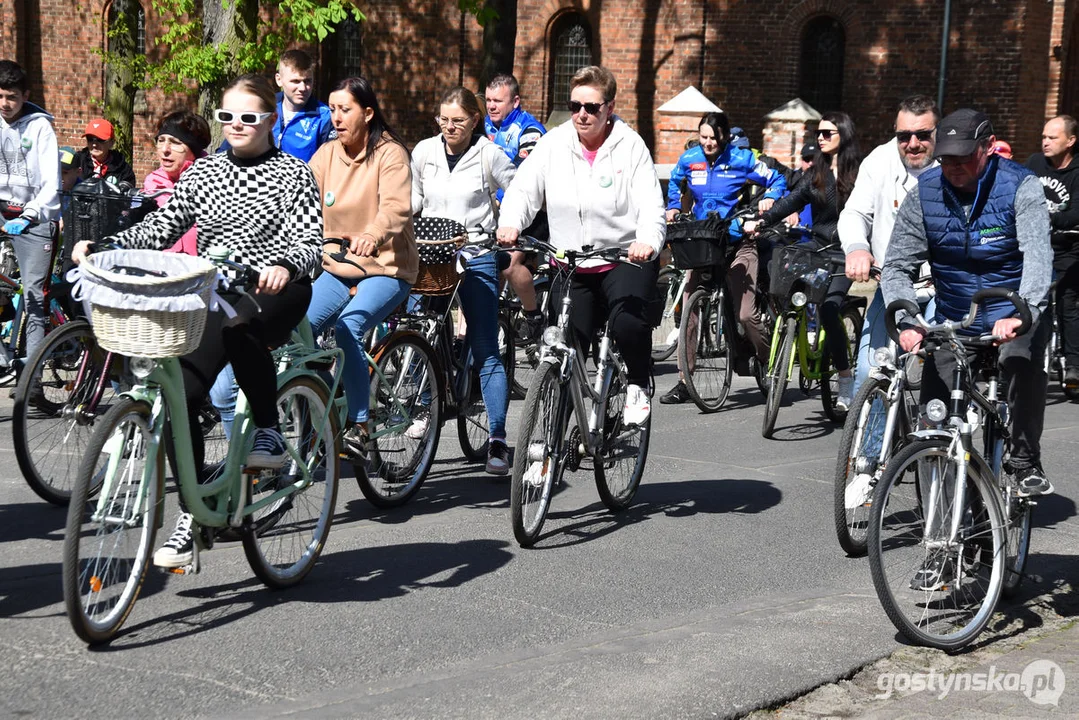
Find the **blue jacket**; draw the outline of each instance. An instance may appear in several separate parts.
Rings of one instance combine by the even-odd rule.
[[[936,288],[936,321],[960,319],[966,314],[975,291],[987,287],[1004,287],[1019,290],[1024,260],[1016,233],[1014,201],[1020,182],[1032,172],[1021,165],[994,155],[980,178],[968,219],[954,188],[945,180],[939,167],[929,170],[919,178],[918,188],[929,251],[929,261]],[[986,304],[968,334],[989,333],[995,321],[1013,315],[1014,307],[1006,301],[998,300]]]
[[[284,123],[283,93],[278,92],[277,97],[277,119],[272,130],[272,134],[274,145],[288,154],[308,162],[322,144],[337,137],[336,131],[333,127],[329,108],[312,95],[305,106],[292,117],[286,127]],[[224,139],[218,148],[218,152],[227,151],[231,145]]]
[[[500,146],[505,152],[508,158],[517,166],[527,157],[536,139],[546,133],[545,127],[534,117],[518,106],[504,119],[499,127],[495,127],[489,117],[485,117],[485,129],[488,139]],[[523,149],[521,145],[522,135],[531,136],[525,141]],[[531,129],[531,133],[524,132]]]
[[[684,179],[688,180],[688,187],[694,199],[694,216],[699,219],[705,218],[709,212],[715,212],[721,217],[725,218],[737,202],[739,193],[747,180],[765,187],[764,198],[778,199],[786,193],[787,187],[782,174],[769,168],[755,157],[751,150],[733,147],[730,143],[710,166],[702,149],[698,146],[685,151],[670,174],[667,209],[679,209],[681,205],[681,184]],[[732,228],[732,236],[740,236],[740,228]]]

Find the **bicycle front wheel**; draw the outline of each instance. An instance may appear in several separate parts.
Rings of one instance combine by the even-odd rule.
[[[708,413],[718,411],[729,394],[733,372],[731,357],[733,339],[724,314],[725,291],[721,289],[714,297],[711,289],[698,289],[689,298],[684,316],[688,320],[682,323],[679,331],[678,356],[687,392],[701,411]]]
[[[108,354],[98,346],[90,325],[84,321],[71,321],[48,334],[22,372],[16,391],[12,422],[13,443],[18,465],[29,486],[42,498],[51,503],[63,506],[68,504],[81,461],[89,444],[95,421],[107,412],[115,398],[111,364],[119,366],[122,360],[116,357],[107,365]]]
[[[669,359],[676,349],[680,341],[678,305],[682,299],[678,295],[678,291],[681,285],[681,272],[668,265],[659,271],[657,283],[657,291],[664,304],[659,324],[652,331],[652,344],[651,355],[654,362],[661,362]]]
[[[850,557],[865,555],[872,497],[883,443],[891,443],[891,439],[884,436],[888,410],[887,395],[889,384],[884,378],[869,376],[855,397],[845,423],[837,460],[834,490],[834,521],[839,544]]]
[[[792,317],[786,320],[782,338],[773,363],[768,372],[765,412],[762,427],[762,437],[771,438],[789,378],[791,360],[797,329],[797,319]]]
[[[280,470],[264,471],[257,480],[258,491],[263,494],[289,488],[292,492],[281,500],[267,505],[247,516],[242,541],[246,556],[256,576],[270,588],[285,588],[297,584],[310,572],[320,555],[332,524],[339,479],[338,426],[336,413],[330,408],[328,392],[322,382],[310,376],[300,376],[291,378],[279,391],[277,399],[279,426],[289,451],[290,458]]]
[[[537,541],[547,515],[556,478],[564,460],[561,456],[564,430],[561,416],[563,388],[558,364],[549,360],[538,367],[527,395],[521,417],[520,432],[512,470],[510,490],[511,519],[514,535],[521,547],[529,547]]]
[[[953,544],[949,539],[955,496],[957,467],[949,453],[949,439],[933,439],[911,443],[890,461],[875,491],[868,537],[869,560],[874,587],[889,619],[904,636],[917,644],[951,651],[969,644],[988,624],[1001,593],[1004,576],[1004,529],[995,480],[974,460],[968,468],[960,527]]]
[[[604,505],[613,512],[620,512],[629,507],[641,482],[647,458],[650,436],[651,416],[640,426],[626,426],[623,421],[623,413],[626,397],[626,379],[620,370],[611,385],[608,395],[606,416],[604,420],[602,456],[594,460],[594,474],[598,492]]]
[[[150,562],[155,533],[161,521],[163,505],[164,455],[159,447],[151,456],[149,448],[153,436],[150,405],[122,397],[101,419],[90,439],[72,491],[63,546],[63,591],[68,618],[76,634],[89,645],[103,643],[115,636],[135,604]]]

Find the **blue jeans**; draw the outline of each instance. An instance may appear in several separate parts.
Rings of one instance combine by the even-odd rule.
[[[381,323],[408,295],[410,285],[401,279],[387,276],[374,276],[354,279],[340,278],[324,271],[314,283],[312,298],[307,315],[313,331],[316,335],[322,332],[330,322],[334,322],[337,346],[343,350],[345,361],[343,381],[348,407],[348,419],[352,422],[367,422],[369,415],[370,378],[363,339],[367,331]],[[352,287],[356,288],[355,297],[349,294]]]
[[[227,364],[217,377],[209,393],[211,403],[219,413],[220,419],[226,438],[231,440],[231,431],[234,419],[238,390],[231,364]]]
[[[488,416],[490,437],[502,440],[506,437],[505,426],[508,402],[507,380],[499,351],[498,337],[499,285],[498,253],[488,253],[470,261],[464,274],[459,288],[458,295],[467,324],[467,337],[473,359],[479,369],[480,388]]]

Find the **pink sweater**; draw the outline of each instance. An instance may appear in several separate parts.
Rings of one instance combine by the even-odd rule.
[[[158,168],[145,177],[143,187],[143,192],[151,192],[163,189],[172,189],[175,183],[162,168]],[[197,241],[197,231],[194,225],[171,247],[165,251],[183,253],[194,256],[198,254]],[[171,196],[171,192],[155,197],[158,207],[163,207]],[[189,168],[193,163],[186,162],[180,174]]]

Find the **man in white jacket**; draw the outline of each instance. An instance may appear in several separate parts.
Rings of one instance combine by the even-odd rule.
[[[60,206],[59,198],[60,166],[56,137],[51,124],[52,117],[39,107],[28,102],[29,93],[26,73],[16,62],[0,59],[0,209],[3,215],[3,232],[11,237],[23,284],[27,315],[26,354],[30,356],[44,337],[46,321],[44,310],[44,284],[52,257],[52,224],[59,218]]]
[[[856,281],[867,281],[870,276],[870,267],[883,265],[896,216],[905,196],[917,186],[918,176],[935,166],[936,127],[941,117],[933,99],[925,95],[913,95],[900,102],[895,124],[895,137],[874,149],[862,162],[855,185],[839,218],[838,231],[842,247],[846,255],[846,276]],[[884,320],[884,303],[882,293],[878,288],[867,310],[860,339],[854,390],[855,395],[869,373],[874,350],[887,344]]]

